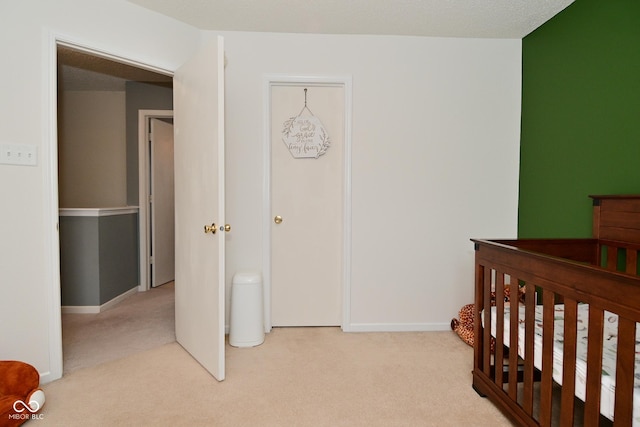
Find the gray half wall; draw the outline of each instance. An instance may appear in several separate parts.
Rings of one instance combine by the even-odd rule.
[[[71,217],[61,216],[59,219],[60,235],[61,302],[62,306],[95,306],[100,305],[99,290],[99,256],[98,217]]]
[[[61,306],[99,306],[139,285],[138,260],[138,217],[137,208],[122,208],[121,210],[97,209],[61,209],[60,224],[61,270]]]

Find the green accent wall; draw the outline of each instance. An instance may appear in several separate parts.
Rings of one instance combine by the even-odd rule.
[[[592,212],[590,194],[640,194],[640,0],[576,0],[573,4],[523,39],[522,118],[518,237],[590,237]]]

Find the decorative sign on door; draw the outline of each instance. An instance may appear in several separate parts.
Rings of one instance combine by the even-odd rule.
[[[320,120],[311,111],[307,106],[307,87],[304,90],[304,106],[297,116],[292,117],[285,121],[282,133],[282,140],[294,158],[317,158],[322,155],[325,154],[330,145],[330,139],[328,133]],[[304,115],[305,111],[309,113]]]

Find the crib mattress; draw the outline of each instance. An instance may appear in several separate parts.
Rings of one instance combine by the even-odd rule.
[[[618,315],[605,311],[605,324],[604,329],[601,402],[601,414],[613,421],[615,398],[615,376],[618,321]],[[578,398],[585,401],[586,386],[588,315],[589,309],[588,304],[578,304],[578,311],[576,377],[575,393]],[[562,383],[564,304],[555,305],[554,327],[553,378],[558,384]],[[541,369],[542,363],[542,306],[536,306],[535,313],[534,356],[534,364],[537,369]],[[634,376],[634,397],[633,426],[640,426],[640,358],[636,356]],[[519,315],[518,354],[524,358],[524,305],[519,305]],[[504,344],[509,347],[510,329],[510,307],[506,305],[504,320]],[[636,355],[640,355],[640,325],[636,329]],[[495,313],[496,307],[492,307],[492,320],[491,335],[496,337]]]

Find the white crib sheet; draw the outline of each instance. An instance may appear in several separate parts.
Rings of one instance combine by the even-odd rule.
[[[601,403],[601,414],[613,421],[615,398],[615,362],[617,343],[618,315],[605,311],[605,320],[604,331]],[[578,311],[576,377],[575,393],[577,397],[584,401],[586,390],[586,373],[588,318],[589,309],[588,304],[578,304]],[[564,339],[564,304],[555,305],[554,329],[553,378],[558,384],[562,384],[563,343]],[[636,329],[636,356],[634,380],[634,399],[633,426],[640,426],[640,357],[640,325]],[[535,313],[534,356],[534,364],[537,369],[541,369],[542,363],[542,306],[536,306]],[[518,354],[524,358],[524,305],[520,304],[519,309],[519,315]],[[506,305],[504,321],[504,343],[509,347],[510,327],[510,307]],[[491,335],[496,337],[495,313],[497,308],[492,307],[492,322]]]

